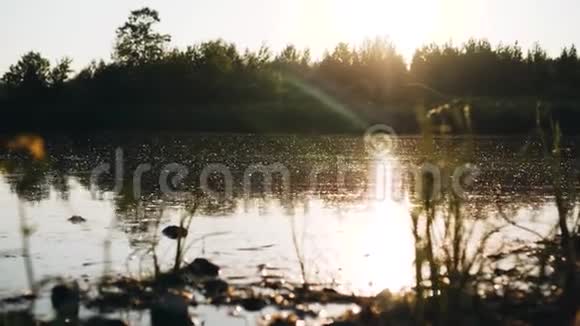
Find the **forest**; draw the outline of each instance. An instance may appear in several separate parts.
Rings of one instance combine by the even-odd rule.
[[[219,39],[191,45],[184,49],[170,48],[171,36],[157,32],[155,27],[161,20],[159,13],[149,7],[132,11],[125,24],[117,29],[111,61],[97,60],[78,72],[72,72],[70,57],[53,63],[35,51],[27,53],[2,76],[0,83],[0,109],[6,122],[2,127],[4,132],[52,130],[84,131],[91,130],[173,130],[235,132],[293,132],[326,133],[357,132],[375,123],[389,124],[402,133],[418,132],[417,110],[428,109],[454,101],[469,105],[475,132],[483,134],[525,133],[535,126],[535,113],[538,106],[548,107],[569,134],[580,131],[572,122],[579,117],[580,62],[575,45],[564,47],[559,57],[550,57],[539,44],[526,51],[518,43],[493,45],[485,39],[472,39],[462,44],[430,44],[417,49],[411,61],[407,63],[388,38],[370,39],[358,45],[341,43],[314,61],[309,51],[289,45],[277,54],[265,45],[256,50],[240,50],[235,44]]]

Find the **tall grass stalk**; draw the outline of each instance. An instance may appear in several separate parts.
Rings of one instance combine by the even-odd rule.
[[[472,284],[473,275],[480,272],[484,265],[486,252],[490,240],[503,226],[493,225],[466,214],[465,193],[457,193],[452,183],[455,176],[454,172],[471,164],[474,158],[473,137],[469,136],[462,138],[461,143],[454,137],[446,137],[445,131],[457,129],[460,133],[471,135],[470,106],[462,101],[454,101],[426,112],[422,107],[418,108],[419,123],[423,131],[422,137],[419,145],[421,154],[420,162],[423,166],[413,175],[418,178],[411,209],[412,231],[415,242],[415,272],[416,292],[415,315],[418,324],[446,325],[457,323],[460,316],[459,307],[466,307],[474,312]],[[446,146],[459,149],[459,153],[446,153]],[[437,167],[437,175],[423,167],[429,165]],[[434,116],[446,126],[442,126],[431,123]],[[433,133],[438,129],[443,134],[436,138]]]
[[[31,226],[28,223],[27,215],[25,209],[24,205],[20,199],[18,199],[18,211],[20,223],[20,229],[22,240],[22,256],[24,260],[25,268],[27,279],[29,286],[30,291],[35,295],[37,294],[37,287],[35,281],[34,272],[31,254],[30,249],[30,237],[33,231]]]
[[[194,197],[192,204],[187,211],[187,213],[182,215],[180,219],[179,227],[182,229],[187,229],[189,234],[191,224],[199,206],[199,197]],[[185,249],[184,251],[184,246],[187,236],[185,237],[178,237],[174,261],[173,271],[178,272],[181,267],[181,264],[183,260]]]
[[[299,242],[297,233],[295,220],[294,216],[290,216],[291,224],[292,239],[293,245],[295,252],[299,265],[300,270],[303,284],[307,285],[308,283],[306,271],[305,258]],[[304,231],[303,234],[304,236]]]
[[[569,226],[569,220],[572,219],[577,200],[576,189],[576,172],[572,175],[567,174],[564,170],[565,162],[563,156],[564,148],[562,148],[562,134],[559,122],[554,120],[550,115],[547,120],[548,126],[547,132],[543,125],[546,123],[544,115],[550,111],[544,111],[541,103],[538,103],[536,114],[536,121],[545,159],[549,165],[551,175],[551,179],[558,215],[557,225],[560,235],[560,243],[562,256],[565,260],[565,274],[563,300],[563,304],[567,320],[572,321],[575,317],[578,304],[577,292],[578,288],[577,271],[577,258],[575,242],[578,238],[578,228]]]

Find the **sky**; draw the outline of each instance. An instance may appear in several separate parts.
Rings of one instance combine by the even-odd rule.
[[[4,72],[26,52],[32,50],[38,51],[52,61],[65,56],[73,58],[73,67],[77,70],[95,59],[110,59],[116,28],[123,24],[131,10],[147,6],[159,11],[162,21],[157,30],[172,35],[172,47],[183,47],[202,41],[219,38],[236,43],[241,48],[255,49],[265,44],[277,51],[290,42],[301,48],[309,48],[316,58],[342,41],[359,44],[367,38],[389,37],[408,61],[416,48],[426,43],[451,41],[458,45],[471,37],[488,39],[494,44],[519,42],[525,49],[537,41],[552,55],[557,55],[565,45],[580,44],[580,1],[576,0],[121,0],[2,0],[0,4],[0,72]]]

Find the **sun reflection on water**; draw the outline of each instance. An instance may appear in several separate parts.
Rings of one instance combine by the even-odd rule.
[[[368,209],[354,222],[360,225],[353,228],[350,234],[350,244],[354,247],[349,250],[350,253],[364,253],[362,257],[353,257],[350,263],[350,270],[351,274],[345,277],[351,279],[353,289],[357,289],[362,294],[375,294],[385,289],[395,292],[412,286],[413,278],[412,266],[414,259],[414,247],[409,210],[409,202],[407,196],[393,193],[393,183],[396,160],[384,155],[379,157],[372,162],[373,166],[369,171],[374,171],[368,198]]]

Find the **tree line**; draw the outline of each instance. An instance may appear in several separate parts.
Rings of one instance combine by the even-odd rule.
[[[125,25],[118,28],[111,62],[95,61],[74,75],[70,59],[64,58],[53,65],[39,53],[28,52],[2,76],[0,84],[0,104],[5,118],[14,121],[4,128],[102,129],[131,128],[188,129],[210,131],[282,131],[293,130],[316,131],[341,131],[358,130],[373,122],[388,122],[404,131],[417,130],[413,107],[419,103],[430,106],[457,98],[471,99],[482,117],[496,111],[480,99],[528,99],[572,103],[580,98],[580,61],[575,46],[565,47],[559,57],[551,58],[538,44],[525,52],[519,44],[493,46],[486,40],[470,40],[458,46],[451,43],[427,45],[417,50],[408,65],[388,39],[380,38],[369,40],[358,46],[341,43],[317,60],[312,60],[309,50],[301,50],[290,44],[277,54],[265,45],[256,51],[238,49],[234,44],[221,40],[206,41],[183,49],[169,48],[171,36],[155,31],[155,25],[160,22],[159,12],[148,8],[132,11]]]

